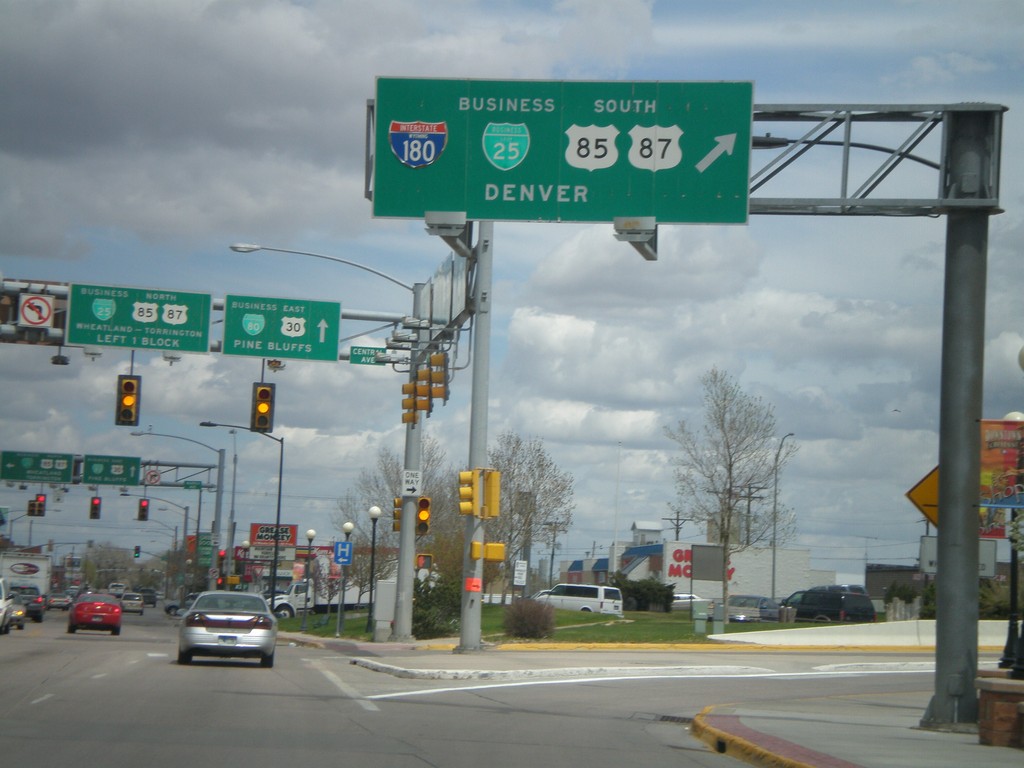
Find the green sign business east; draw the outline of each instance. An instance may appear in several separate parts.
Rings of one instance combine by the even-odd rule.
[[[223,354],[231,355],[290,358],[312,360],[337,361],[340,330],[340,303],[277,298],[228,295],[225,299],[224,334]]]
[[[610,222],[617,217],[654,217],[658,223],[742,223],[747,220],[753,91],[751,82],[599,82],[450,80],[378,78],[375,108],[373,207],[376,217],[422,218],[426,211],[458,211],[478,220]]]

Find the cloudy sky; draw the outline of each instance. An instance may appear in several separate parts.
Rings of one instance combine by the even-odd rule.
[[[378,76],[599,81],[751,81],[756,104],[995,103],[1005,105],[1002,214],[990,220],[984,417],[1024,408],[1024,377],[1016,361],[1024,339],[1020,306],[1024,140],[1023,7],[1017,2],[938,0],[845,3],[676,2],[644,0],[374,0],[166,0],[0,0],[0,270],[5,278],[338,301],[346,308],[406,314],[411,308],[407,291],[364,271],[299,256],[231,253],[229,243],[252,242],[355,260],[409,283],[427,280],[448,253],[441,241],[424,233],[422,221],[375,218],[363,194],[366,108]],[[495,224],[490,439],[506,430],[541,439],[559,466],[576,478],[575,526],[561,542],[560,559],[601,552],[634,521],[664,519],[674,492],[665,426],[700,416],[700,376],[716,365],[775,408],[780,436],[791,431],[800,450],[781,477],[779,499],[797,515],[797,545],[811,549],[815,565],[860,582],[865,561],[913,564],[925,525],[903,494],[936,465],[945,219],[753,216],[746,225],[662,226],[658,261],[646,262],[602,224]],[[329,514],[383,445],[401,454],[400,376],[388,368],[294,361],[271,379],[278,384],[277,433],[287,438],[283,520],[332,535]],[[0,343],[0,446],[4,450],[123,455],[196,462],[211,461],[212,452],[179,439],[132,437],[112,424],[114,381],[131,365],[129,352],[109,347],[95,360],[72,348],[68,367],[51,366],[52,349]],[[244,424],[260,359],[190,354],[171,366],[154,352],[137,352],[133,365],[145,378],[142,425],[238,453],[238,523],[273,520],[278,446],[256,435],[199,429],[199,420]],[[89,539],[156,550],[169,545],[164,529],[133,524],[134,502],[105,489],[103,520],[87,521],[88,489],[75,488],[32,526],[33,543],[54,539],[61,550]],[[468,375],[456,377],[453,400],[426,423],[456,467],[468,462]],[[839,175],[833,162],[794,172],[788,182],[795,194],[834,194]],[[376,324],[345,321],[341,335],[354,344],[384,344]],[[27,491],[2,487],[0,503],[22,513]],[[170,500],[195,506],[194,493],[167,490]],[[27,519],[14,522],[14,539],[27,541]],[[153,516],[173,526],[181,517],[164,511]]]

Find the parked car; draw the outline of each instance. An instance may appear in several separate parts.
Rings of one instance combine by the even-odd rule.
[[[137,590],[139,594],[141,594],[143,599],[144,605],[155,607],[157,604],[157,594],[155,590],[151,588],[141,588]]]
[[[22,598],[19,594],[13,594],[11,602],[9,627],[23,630],[25,625],[25,619],[26,615],[25,608]]]
[[[11,594],[20,594],[26,615],[37,623],[42,622],[46,609],[46,599],[37,586],[31,585],[9,586]]]
[[[539,595],[535,600],[548,603],[557,609],[576,610],[586,612],[593,612],[623,616],[622,597],[619,588],[600,585],[572,584],[557,584],[545,595]]]
[[[121,630],[122,609],[119,599],[111,594],[99,593],[82,593],[76,599],[69,610],[67,633],[75,633],[77,629],[99,630],[110,631],[112,635],[119,635]]]
[[[822,585],[811,587],[809,591],[852,592],[867,595],[868,593],[865,586],[852,584],[837,584],[835,585]]]
[[[673,599],[672,607],[674,610],[685,609],[691,609],[693,601],[699,601],[703,599],[697,595],[689,593],[682,593],[678,594],[674,594]]]
[[[180,603],[177,599],[170,599],[166,601],[164,611],[169,615],[173,616],[182,613],[188,608],[198,595],[198,593],[188,593]]]
[[[189,665],[195,656],[236,657],[257,657],[262,667],[273,667],[278,625],[277,620],[264,598],[256,594],[225,591],[212,591],[199,594],[180,620],[178,651],[178,664]]]
[[[795,608],[795,621],[830,622],[873,622],[878,619],[873,603],[867,595],[856,592],[811,589],[793,593],[782,602],[784,606]]]
[[[137,613],[140,615],[144,615],[144,604],[143,597],[140,593],[134,592],[125,592],[121,598],[120,602],[123,613]]]
[[[47,602],[47,610],[52,609],[68,610],[74,598],[70,594],[64,593],[56,593],[50,595]]]
[[[770,597],[755,595],[731,595],[728,599],[728,614],[730,622],[748,622],[779,621],[779,603]]]

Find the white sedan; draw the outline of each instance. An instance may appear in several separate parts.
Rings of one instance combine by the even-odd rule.
[[[178,663],[184,665],[190,664],[195,656],[234,657],[258,658],[262,667],[273,667],[277,633],[277,619],[259,594],[225,591],[201,592],[181,616],[179,632]]]

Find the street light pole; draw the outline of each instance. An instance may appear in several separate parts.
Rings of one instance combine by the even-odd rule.
[[[277,437],[265,432],[257,432],[261,435],[277,442],[279,446],[278,484],[277,491],[272,570],[269,581],[270,595],[269,603],[272,612],[274,608],[274,599],[276,595],[278,563],[279,559],[279,534],[281,514],[284,452],[284,437]],[[248,428],[237,425],[216,423],[211,421],[200,422],[201,427],[221,427],[247,430]]]
[[[337,620],[335,637],[339,638],[344,627],[345,595],[347,589],[347,579],[348,565],[341,565],[342,576],[341,581],[341,587],[339,595]],[[342,527],[346,542],[350,541],[351,534],[354,529],[354,524],[350,521],[346,521]]]
[[[312,544],[316,534],[315,530],[311,528],[306,531],[307,545],[307,550],[305,568],[305,608],[300,629],[301,632],[305,632],[307,628],[307,618],[310,611],[310,584],[311,572],[310,561],[312,554]]]
[[[771,583],[771,596],[774,601],[776,598],[776,566],[777,544],[777,533],[778,511],[777,505],[778,497],[778,484],[779,464],[781,452],[786,439],[794,436],[794,433],[787,433],[780,441],[776,452],[774,464],[773,499],[772,518],[772,560]]]
[[[184,440],[201,446],[216,453],[218,457],[214,519],[211,546],[211,552],[219,547],[220,543],[225,463],[225,450],[216,448],[191,438],[176,435],[157,433],[150,431],[132,431],[131,436],[153,436]],[[212,566],[208,575],[208,589],[215,589],[217,576],[213,575]],[[199,536],[201,532],[197,530],[197,558],[198,552]]]
[[[374,616],[375,612],[374,593],[375,561],[376,532],[378,519],[382,515],[382,510],[375,505],[370,507],[369,512],[372,530],[371,537],[371,556],[370,571],[369,604],[366,632],[373,633]]]

